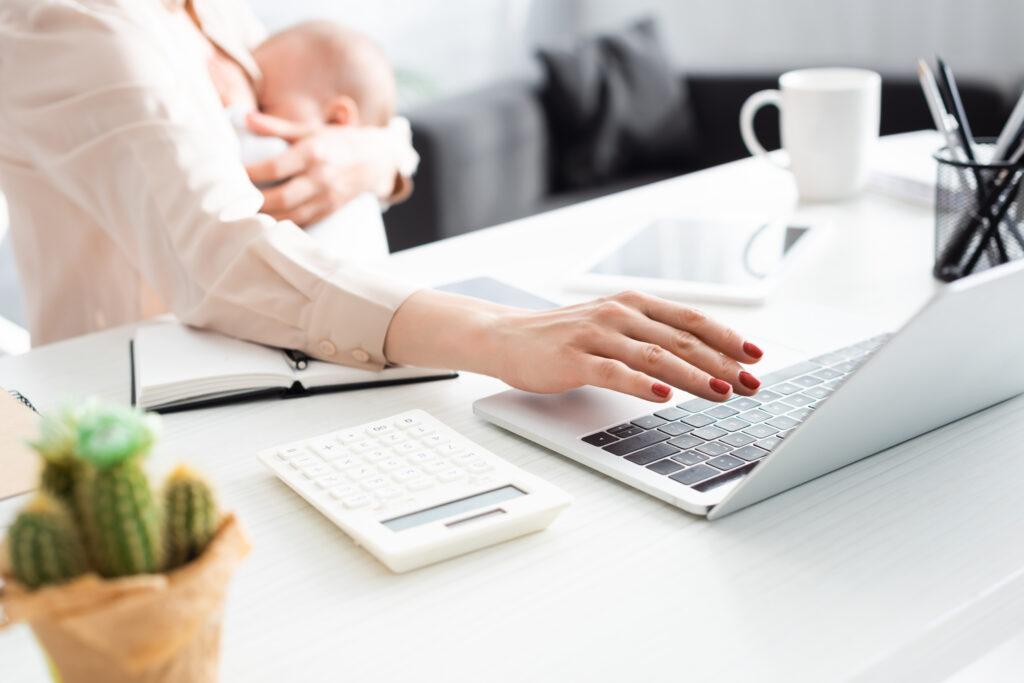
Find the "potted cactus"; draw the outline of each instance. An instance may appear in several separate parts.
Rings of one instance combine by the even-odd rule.
[[[44,461],[38,493],[17,516],[6,537],[6,552],[0,552],[4,585],[0,601],[9,622],[27,621],[48,653],[55,679],[68,683],[137,683],[145,681],[213,681],[217,678],[220,626],[226,588],[234,569],[250,548],[236,517],[219,513],[209,484],[191,469],[179,465],[158,492],[152,488],[141,464],[157,438],[156,418],[134,410],[91,402],[82,406],[64,408],[42,419],[40,439],[32,444]]]

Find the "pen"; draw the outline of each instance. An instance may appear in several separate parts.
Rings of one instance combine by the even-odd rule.
[[[303,370],[307,368],[310,358],[300,351],[296,350],[284,350],[284,352],[292,362],[295,370]]]
[[[1010,115],[997,140],[994,148],[992,161],[998,161],[1002,160],[1014,142],[1020,135],[1022,125],[1024,125],[1024,93],[1022,93]]]

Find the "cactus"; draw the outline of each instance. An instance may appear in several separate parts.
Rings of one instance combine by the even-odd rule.
[[[147,453],[155,439],[155,421],[140,412],[120,407],[95,408],[79,420],[77,454],[92,467],[91,475],[77,483],[76,499],[82,518],[82,527],[90,547],[95,568],[102,576],[111,577],[158,572],[163,568],[164,552],[159,508],[141,464],[142,457]]]
[[[77,423],[82,410],[69,403],[54,412],[44,416],[40,424],[40,438],[29,444],[43,457],[44,465],[41,475],[40,488],[61,500],[73,509],[74,505],[74,483],[77,475],[76,471],[79,464],[74,452],[77,441]]]
[[[55,496],[45,493],[39,493],[16,518],[8,533],[10,562],[15,578],[24,585],[33,588],[46,584],[62,583],[86,572],[88,568],[85,552],[70,513],[65,504]]]
[[[219,517],[212,490],[203,478],[185,465],[179,465],[169,477],[164,488],[165,535],[167,551],[167,569],[174,569],[187,563],[199,556],[216,533]]]

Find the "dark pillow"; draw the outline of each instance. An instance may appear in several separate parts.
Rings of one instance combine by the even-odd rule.
[[[558,189],[575,189],[604,182],[627,171],[682,167],[695,151],[697,136],[695,119],[683,79],[671,66],[654,21],[645,19],[617,33],[586,38],[571,49],[544,49],[537,51],[547,76],[542,94],[555,148],[554,179]]]

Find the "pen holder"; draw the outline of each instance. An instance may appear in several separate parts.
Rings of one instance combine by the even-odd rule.
[[[963,161],[947,146],[933,156],[938,161],[935,212],[935,264],[933,272],[936,278],[948,282],[1024,257],[1024,217],[1021,206],[1021,195],[1024,166],[1020,163],[1001,162],[989,163]],[[991,158],[992,142],[980,142],[976,147],[978,159]]]

